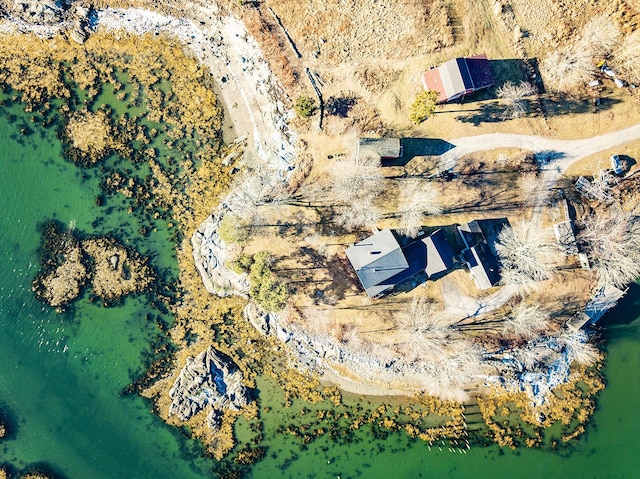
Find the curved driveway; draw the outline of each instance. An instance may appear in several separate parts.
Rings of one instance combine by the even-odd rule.
[[[443,162],[455,161],[459,157],[478,151],[507,147],[527,149],[536,152],[548,152],[557,160],[552,161],[553,169],[559,169],[563,172],[576,161],[588,156],[618,145],[640,139],[640,123],[627,128],[591,138],[574,140],[564,140],[528,135],[497,133],[465,137],[448,140],[455,146],[440,157]]]

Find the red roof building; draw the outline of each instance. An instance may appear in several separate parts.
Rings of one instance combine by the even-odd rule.
[[[451,59],[438,67],[429,70],[423,73],[423,85],[426,90],[438,92],[438,103],[445,103],[458,99],[474,92],[494,85],[495,81],[489,62],[485,54],[472,57]]]

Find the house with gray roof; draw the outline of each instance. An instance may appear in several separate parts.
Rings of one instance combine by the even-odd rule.
[[[500,219],[480,220],[474,220],[462,225],[458,226],[458,231],[464,244],[466,247],[463,251],[463,256],[467,266],[478,288],[482,290],[498,285],[501,279],[495,246],[499,232],[510,223],[505,217]]]
[[[410,267],[397,239],[390,229],[384,229],[360,242],[353,245],[346,250],[346,255],[353,266],[360,281],[367,294],[371,297],[376,297],[393,288],[397,283],[397,277],[402,275]]]
[[[412,241],[402,247],[401,243],[406,243],[406,238],[399,238],[390,229],[384,229],[346,249],[346,254],[368,296],[373,297],[379,297],[391,291],[398,285],[417,276],[422,273],[429,279],[435,279],[445,274],[454,267],[455,256],[444,234],[440,229],[425,238]]]

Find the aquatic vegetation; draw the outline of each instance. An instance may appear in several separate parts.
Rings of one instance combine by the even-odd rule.
[[[586,424],[595,411],[597,395],[605,386],[601,371],[602,363],[589,367],[573,363],[571,380],[558,386],[543,404],[535,406],[525,392],[496,389],[492,395],[477,398],[477,402],[484,420],[489,429],[488,435],[498,444],[512,448],[522,445],[529,447],[548,446],[559,440],[566,442],[584,433]],[[555,424],[562,424],[560,436],[544,432]]]
[[[155,275],[145,259],[133,249],[120,244],[113,238],[100,238],[88,237],[80,240],[80,234],[73,229],[67,229],[54,221],[49,221],[42,226],[43,242],[41,257],[42,270],[33,281],[32,288],[39,299],[53,307],[61,309],[78,298],[86,285],[90,286],[92,293],[107,303],[116,302],[126,295],[147,290],[155,279]]]
[[[89,166],[105,158],[113,147],[113,134],[111,125],[107,113],[101,110],[93,112],[83,109],[72,114],[68,120],[64,132],[72,149],[76,150],[72,156],[83,164]]]

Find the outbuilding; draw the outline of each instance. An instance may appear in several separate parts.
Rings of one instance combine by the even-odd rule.
[[[423,73],[423,85],[425,90],[438,92],[438,103],[450,102],[480,90],[490,87],[495,84],[495,79],[486,55],[482,54],[473,57],[452,59],[437,67],[431,69]]]

